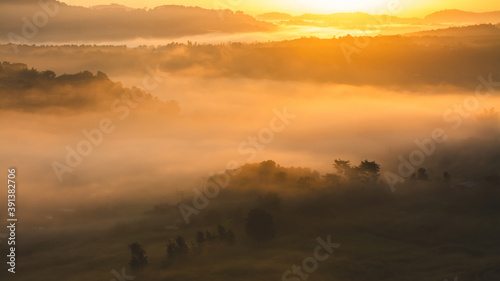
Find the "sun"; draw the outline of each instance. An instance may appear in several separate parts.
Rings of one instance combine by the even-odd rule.
[[[365,12],[382,13],[393,7],[397,5],[399,1],[397,0],[360,0],[354,1],[342,0],[291,0],[287,1],[288,5],[292,5],[297,11],[319,13],[324,14],[328,13],[345,12],[358,12],[356,11]]]

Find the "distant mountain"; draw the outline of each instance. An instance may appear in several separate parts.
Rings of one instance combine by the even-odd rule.
[[[258,19],[268,21],[281,21],[281,24],[325,27],[354,28],[358,28],[362,26],[373,28],[388,24],[419,24],[424,22],[424,20],[415,18],[402,18],[385,14],[381,15],[372,15],[367,13],[358,12],[354,13],[344,13],[322,14],[309,14],[309,13],[297,16],[292,16],[288,14],[278,13],[269,13],[257,16]]]
[[[481,13],[470,12],[453,9],[454,10],[445,10],[436,12],[426,16],[425,19],[426,21],[434,23],[490,23],[495,24],[500,23],[500,11],[487,12]]]
[[[482,24],[478,25],[475,25],[459,27],[452,27],[448,28],[431,30],[418,32],[405,34],[407,36],[427,36],[450,37],[457,37],[480,36],[500,36],[500,29],[498,24],[497,26],[490,24]]]
[[[233,12],[229,10],[211,10],[198,7],[189,7],[174,5],[161,6],[153,9],[132,9],[125,6],[113,4],[88,8],[68,5],[57,1],[41,2],[52,6],[42,8],[37,1],[25,0],[17,2],[9,0],[5,2],[0,2],[0,34],[6,35],[0,37],[1,42],[12,41],[27,44],[41,42],[69,42],[73,41],[82,42],[88,41],[93,42],[127,40],[138,38],[175,38],[213,33],[231,33],[262,32],[271,30],[276,27],[271,23],[259,21],[252,17],[241,12]],[[33,23],[33,15],[37,15],[44,11],[47,19],[45,23],[40,23],[40,19],[36,19],[37,23]]]
[[[119,9],[127,11],[130,11],[134,9],[123,5],[117,4],[109,4],[107,5],[96,5],[91,7],[91,9],[101,10],[106,9]]]
[[[260,20],[274,21],[277,20],[289,20],[293,18],[293,16],[289,14],[285,13],[275,12],[269,12],[271,13],[267,13],[256,16],[257,19]]]
[[[455,24],[459,23],[466,24],[476,24],[489,23],[496,24],[500,23],[500,11],[477,13],[458,10],[443,10],[427,15],[425,19],[415,18],[404,18],[386,14],[378,15],[374,15],[362,12],[348,13],[318,14],[312,14],[308,13],[297,16],[293,16],[289,14],[276,12],[267,13],[256,16],[257,19],[265,21],[281,21],[282,24],[295,25],[300,25],[326,27],[339,27],[352,28],[362,26],[378,26],[386,24],[418,24],[422,25],[435,24]]]

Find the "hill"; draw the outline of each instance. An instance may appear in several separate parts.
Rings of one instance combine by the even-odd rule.
[[[312,14],[308,13],[298,16],[292,16],[287,14],[275,13],[270,13],[259,16],[258,18],[264,20],[281,20],[283,24],[294,25],[302,25],[326,27],[358,28],[362,26],[369,27],[378,26],[386,24],[419,24],[423,22],[423,20],[415,18],[403,18],[386,14],[378,15],[372,15],[367,13],[358,12],[354,13],[344,13],[322,14]]]
[[[441,29],[437,29],[412,33],[404,34],[410,36],[427,36],[450,37],[458,37],[481,36],[500,36],[500,30],[499,25],[485,24],[476,25],[457,27],[453,27]]]
[[[0,109],[31,112],[46,110],[51,112],[62,111],[75,113],[82,111],[104,112],[110,110],[115,101],[123,101],[127,96],[129,101],[133,99],[144,104],[143,108],[149,111],[155,111],[167,115],[176,115],[180,110],[176,101],[163,102],[158,100],[148,93],[138,88],[125,88],[119,83],[111,81],[105,73],[99,72],[95,75],[88,71],[84,71],[74,74],[65,74],[57,76],[53,71],[38,71],[34,69],[28,69],[27,64],[3,62],[0,66]]]
[[[50,12],[47,16],[47,23],[36,28],[33,23],[26,23],[20,20],[27,15],[33,15],[42,9],[37,2],[27,1],[5,3],[0,10],[0,33],[5,34],[0,40],[13,43],[54,42],[91,41],[95,42],[132,39],[139,38],[174,38],[192,35],[197,35],[213,33],[235,33],[267,31],[274,28],[273,24],[259,21],[252,17],[241,12],[233,12],[229,10],[211,10],[198,7],[190,7],[174,5],[161,6],[153,9],[130,9],[124,6],[111,5],[88,8],[68,5],[61,2],[54,1],[49,8]],[[30,25],[34,28],[26,27]]]
[[[487,12],[481,13],[470,12],[453,9],[449,10],[445,10],[436,12],[426,16],[424,20],[434,23],[491,23],[495,24],[500,22],[500,11]]]
[[[115,46],[19,46],[19,54],[14,53],[11,45],[0,45],[0,52],[5,60],[16,61],[30,60],[37,61],[41,55],[45,61],[73,61],[73,66],[80,65],[79,69],[88,69],[88,65],[93,65],[92,71],[102,70],[109,73],[136,73],[140,76],[144,64],[159,64],[162,71],[175,75],[189,75],[205,77],[243,77],[251,79],[270,79],[280,81],[310,81],[357,85],[368,85],[403,88],[407,90],[434,85],[451,85],[474,90],[478,83],[476,75],[492,73],[496,78],[499,72],[498,67],[500,38],[496,35],[482,38],[472,37],[433,37],[429,38],[402,36],[381,36],[363,39],[369,40],[370,44],[363,48],[357,48],[357,38],[350,36],[329,39],[305,38],[275,42],[245,44],[237,43],[222,45],[204,45],[172,43],[168,45],[151,48],[130,48]],[[346,50],[350,47],[356,50],[350,55]],[[85,58],[75,54],[86,53]]]
[[[269,12],[271,13],[266,13],[256,16],[257,19],[262,20],[272,21],[283,20],[289,20],[293,18],[293,16],[289,14],[285,13],[275,12]]]

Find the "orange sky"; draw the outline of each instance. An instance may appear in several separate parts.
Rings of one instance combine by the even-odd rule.
[[[500,0],[478,0],[474,1],[466,0],[359,0],[355,1],[341,0],[138,0],[64,0],[62,1],[72,5],[88,6],[93,5],[116,3],[125,5],[131,7],[153,7],[161,5],[176,4],[190,6],[200,6],[205,8],[214,9],[227,8],[233,10],[241,10],[250,14],[257,14],[272,11],[286,12],[292,14],[315,13],[320,13],[325,14],[339,12],[354,12],[359,11],[363,12],[386,13],[391,5],[401,5],[402,11],[393,15],[422,17],[434,11],[446,9],[457,9],[480,12],[487,11],[500,10]]]

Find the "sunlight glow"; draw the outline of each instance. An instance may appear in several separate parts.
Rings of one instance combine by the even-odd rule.
[[[373,12],[387,10],[389,5],[399,1],[373,0],[346,1],[344,0],[292,0],[287,2],[298,10],[309,11],[316,13],[326,13],[345,12],[349,12],[364,11],[362,12],[375,11]]]
[[[140,1],[132,0],[61,0],[70,5],[90,6],[116,3],[130,7],[137,8],[152,8],[163,5],[172,5],[197,6],[209,9],[229,9],[235,11],[239,10],[254,15],[269,12],[279,12],[290,13],[296,15],[307,13],[328,14],[342,12],[360,12],[380,14],[386,13],[391,7],[400,6],[402,12],[394,14],[400,16],[423,17],[430,13],[445,9],[457,9],[478,12],[482,12],[496,10],[500,10],[500,1],[496,0],[478,0],[474,1],[466,0],[444,0],[440,1],[430,0],[358,0],[354,1],[344,0],[144,0]]]

